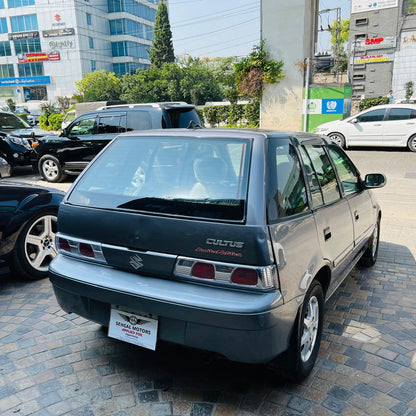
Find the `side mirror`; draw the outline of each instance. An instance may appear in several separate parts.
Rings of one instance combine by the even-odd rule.
[[[384,186],[386,184],[387,180],[384,174],[376,173],[371,173],[373,174],[368,174],[365,176],[364,183],[364,187],[368,189],[375,188],[380,188]]]
[[[352,118],[354,119],[350,120],[351,121],[349,122],[354,124],[358,122],[358,119],[356,118]]]
[[[62,137],[68,137],[67,133],[67,129],[65,127],[61,132],[59,136]]]

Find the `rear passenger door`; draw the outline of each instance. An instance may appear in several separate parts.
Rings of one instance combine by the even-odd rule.
[[[352,252],[354,245],[354,237],[352,217],[348,201],[341,197],[341,192],[334,169],[326,152],[323,145],[304,143],[299,149],[305,168],[311,194],[312,205],[318,236],[319,243],[324,257],[331,263],[333,269],[337,269],[333,272],[333,278],[328,294],[331,294],[339,284],[341,279],[344,275],[343,270],[348,267],[348,259]]]
[[[383,123],[383,146],[406,146],[407,141],[410,136],[416,133],[416,110],[409,108],[399,107],[401,108],[390,108],[388,114],[387,118]]]
[[[360,246],[373,231],[375,222],[375,216],[377,215],[376,208],[371,199],[370,192],[362,187],[358,171],[352,162],[341,148],[335,145],[328,145],[328,152],[336,169],[339,179],[341,183],[342,191],[350,206],[354,227],[354,243],[355,247]]]

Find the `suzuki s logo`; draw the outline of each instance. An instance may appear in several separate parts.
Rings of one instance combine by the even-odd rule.
[[[206,244],[211,245],[224,247],[239,248],[243,248],[244,244],[244,242],[236,241],[223,240],[219,239],[210,238],[206,239]]]
[[[136,253],[135,255],[130,257],[130,259],[129,264],[136,270],[137,270],[142,267],[143,267],[143,261]]]

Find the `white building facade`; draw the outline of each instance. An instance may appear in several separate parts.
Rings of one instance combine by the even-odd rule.
[[[75,82],[81,80],[84,74],[98,70],[106,70],[119,75],[134,73],[137,69],[149,66],[148,54],[153,38],[153,28],[159,0],[0,0],[0,103],[12,98],[16,103],[38,100],[54,102],[58,96],[72,96],[76,91]]]

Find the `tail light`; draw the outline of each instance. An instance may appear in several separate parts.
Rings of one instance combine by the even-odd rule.
[[[277,288],[277,270],[275,265],[254,267],[256,266],[247,266],[216,262],[203,261],[189,258],[178,258],[176,263],[174,272],[175,276],[185,278],[199,280],[209,280],[213,283],[233,286],[254,288],[261,289],[272,289]]]
[[[103,254],[101,244],[94,242],[78,239],[61,234],[57,232],[56,239],[56,246],[59,253],[69,256],[87,260],[92,260],[101,263],[107,263]]]

